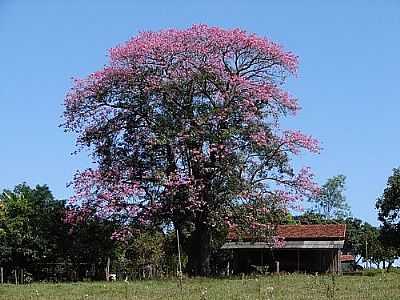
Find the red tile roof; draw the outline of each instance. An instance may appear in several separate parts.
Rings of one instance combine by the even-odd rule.
[[[278,225],[276,229],[276,236],[282,237],[286,240],[345,240],[346,224],[329,224],[307,225],[301,225],[297,224],[295,225]],[[237,234],[234,230],[230,230],[227,239],[233,241],[238,240]]]
[[[341,255],[341,262],[350,262],[355,261],[355,259],[353,255]]]
[[[326,239],[333,238],[331,239],[345,238],[346,226],[345,224],[323,224],[319,225],[279,225],[277,228],[277,235],[285,238],[286,239]]]

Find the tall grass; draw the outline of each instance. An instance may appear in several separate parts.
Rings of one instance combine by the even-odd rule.
[[[288,300],[299,299],[380,299],[388,300],[400,299],[400,274],[377,273],[373,276],[319,276],[295,274],[279,276],[223,279],[196,278],[184,280],[182,290],[180,289],[178,280],[163,280],[107,283],[103,282],[98,282],[51,284],[43,284],[37,283],[29,285],[6,285],[0,286],[0,299],[15,300],[19,299],[46,300],[59,300],[63,299],[80,300],[103,300],[142,299],[146,300],[183,299],[194,300],[229,299],[247,299],[251,300],[282,299]]]

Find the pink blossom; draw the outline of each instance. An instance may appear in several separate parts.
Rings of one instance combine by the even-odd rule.
[[[156,219],[165,223],[186,220],[212,226],[225,222],[227,226],[241,226],[239,219],[250,227],[267,229],[266,219],[271,212],[271,202],[283,209],[318,191],[309,168],[292,173],[291,156],[299,154],[302,150],[318,153],[320,149],[315,139],[298,131],[283,131],[280,127],[280,120],[289,114],[295,115],[300,109],[297,99],[282,88],[286,77],[297,73],[298,57],[274,42],[239,29],[224,29],[203,25],[195,25],[187,29],[172,29],[155,32],[144,32],[109,51],[109,63],[102,69],[82,79],[76,79],[65,100],[64,128],[77,135],[78,150],[85,149],[90,151],[97,167],[76,173],[72,183],[75,193],[69,202],[70,210],[66,218],[70,222],[79,222],[94,215],[103,218],[124,217],[125,221],[148,226]],[[112,238],[119,239],[127,235],[118,231]],[[233,211],[240,204],[243,211]]]
[[[283,137],[282,141],[283,141],[288,149],[295,154],[299,153],[300,149],[305,149],[311,152],[318,153],[319,153],[320,149],[319,142],[314,138],[310,136],[304,134],[299,131],[285,131]]]

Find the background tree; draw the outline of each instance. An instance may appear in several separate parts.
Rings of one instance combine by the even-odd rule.
[[[58,242],[64,238],[60,235],[60,231],[64,226],[63,220],[64,206],[65,202],[55,200],[51,192],[47,186],[38,186],[31,188],[25,184],[20,184],[12,190],[4,190],[0,196],[0,221],[1,225],[0,234],[1,244],[0,259],[3,265],[6,263],[20,270],[27,270],[34,273],[37,265],[44,262],[52,262],[57,257],[58,247]]]
[[[393,247],[385,245],[385,241],[381,233],[381,230],[377,228],[372,237],[372,242],[369,246],[368,255],[369,255],[368,260],[377,266],[375,268],[380,268],[381,266],[389,272],[392,266],[395,261],[399,256],[398,250]]]
[[[383,246],[386,250],[386,255],[393,258],[389,261],[388,271],[394,256],[395,257],[400,256],[400,168],[393,168],[393,174],[388,178],[387,185],[382,196],[377,199],[376,207],[378,210],[378,218],[383,224],[381,231],[381,241]]]
[[[90,270],[90,277],[97,279],[104,280],[105,278],[104,270],[107,264],[108,257],[112,260],[115,259],[118,241],[112,238],[113,233],[118,229],[118,223],[113,222],[110,220],[105,220],[98,217],[92,217],[83,223],[79,223],[70,228],[64,237],[64,241],[60,246],[60,250],[65,254],[63,262],[70,263],[72,264],[72,268],[77,276],[73,280],[80,280],[85,276],[85,272]]]
[[[356,258],[356,264],[358,264],[361,259],[365,259],[366,249],[366,241],[368,244],[368,232],[371,232],[366,229],[373,227],[370,224],[366,223],[359,219],[355,218],[347,218],[345,222],[346,224],[346,238],[343,250],[346,253],[351,252]]]
[[[65,100],[65,130],[76,133],[78,148],[90,148],[97,168],[76,173],[73,184],[77,194],[70,202],[70,206],[80,207],[80,211],[71,209],[70,222],[95,214],[105,218],[115,218],[126,224],[151,223],[161,226],[175,225],[189,245],[187,271],[193,274],[204,275],[209,274],[212,233],[215,227],[224,222],[228,227],[252,219],[254,227],[258,224],[253,212],[248,215],[236,214],[235,206],[244,204],[257,205],[274,200],[287,204],[318,192],[309,169],[293,170],[290,158],[303,150],[319,152],[317,140],[298,131],[282,130],[279,119],[299,111],[298,101],[281,88],[287,76],[296,73],[297,57],[273,42],[238,29],[228,30],[202,25],[197,25],[185,30],[166,30],[158,32],[145,32],[110,51],[110,62],[105,68],[82,80],[77,80]],[[257,217],[263,212],[262,205]]]
[[[343,175],[339,175],[328,179],[326,183],[322,186],[321,191],[317,196],[309,199],[314,205],[314,210],[323,215],[327,219],[343,219],[350,216],[350,207],[347,203],[344,193],[345,189],[345,181],[346,177]]]
[[[380,228],[380,233],[378,242],[379,248],[376,255],[379,259],[377,260],[383,263],[383,268],[387,268],[386,269],[388,273],[390,271],[392,266],[396,260],[400,257],[400,251],[398,247],[392,245],[392,237],[391,233],[387,234],[384,230],[384,228]]]
[[[301,224],[310,224],[308,225],[315,224],[319,224],[336,223],[336,221],[334,220],[327,220],[325,216],[319,213],[312,211],[306,211],[301,215],[295,216],[294,219]]]
[[[382,262],[383,268],[387,268],[388,271],[398,256],[398,251],[393,247],[387,244],[385,240],[387,237],[382,228],[378,228],[373,226],[368,223],[356,218],[349,218],[345,221],[347,226],[346,231],[346,238],[343,252],[351,252],[356,258],[356,265],[362,260],[372,263],[374,263],[378,268]]]
[[[65,201],[56,200],[46,185],[38,185],[33,188],[24,183],[16,186],[13,190],[4,190],[0,195],[0,265],[6,268],[6,276],[10,274],[12,270],[17,270],[19,279],[22,270],[33,275],[34,280],[48,279],[49,275],[55,280],[59,274],[50,274],[51,272],[42,272],[45,268],[49,269],[56,264],[67,266],[71,263],[77,275],[81,266],[95,265],[102,274],[108,257],[113,258],[116,241],[110,238],[118,227],[118,223],[114,223],[108,220],[98,218],[92,218],[84,223],[72,225],[65,223]],[[85,270],[82,270],[80,278],[84,276]]]
[[[159,275],[162,273],[165,261],[165,237],[163,233],[155,231],[147,230],[137,235],[133,238],[126,251],[126,255],[132,263],[132,268],[137,272],[139,276],[144,278]]]
[[[388,178],[387,185],[384,191],[382,196],[377,199],[376,207],[378,210],[378,218],[382,223],[384,228],[383,232],[388,238],[384,239],[388,242],[393,246],[400,248],[400,168],[395,168],[392,175]]]

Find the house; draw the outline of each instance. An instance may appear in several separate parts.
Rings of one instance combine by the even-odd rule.
[[[341,267],[342,272],[352,272],[356,271],[356,267],[355,258],[353,255],[349,254],[345,254],[341,255]]]
[[[278,225],[275,230],[275,235],[284,239],[283,244],[279,247],[273,247],[270,243],[241,238],[236,234],[234,230],[230,230],[227,241],[221,248],[231,252],[228,273],[248,273],[266,269],[270,272],[284,272],[333,273],[342,273],[341,252],[345,241],[346,225],[342,224],[320,224],[318,225]]]

